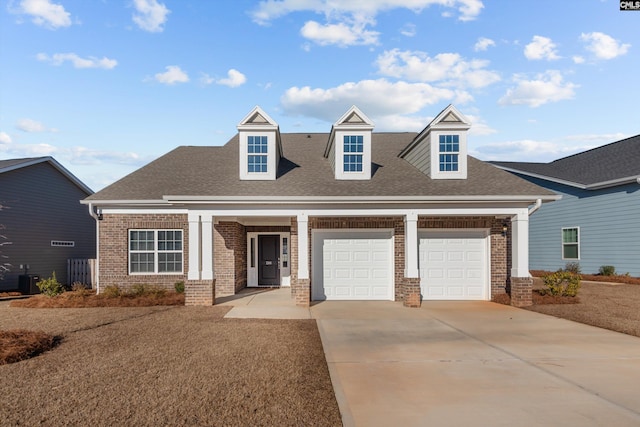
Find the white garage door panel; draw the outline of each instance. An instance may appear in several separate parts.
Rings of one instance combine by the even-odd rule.
[[[371,231],[373,232],[332,231],[332,232],[316,232],[313,237],[313,259],[312,298],[317,300],[393,300],[393,250],[391,232]]]
[[[483,231],[440,231],[436,232],[421,232],[419,242],[419,254],[421,285],[421,289],[424,299],[443,300],[484,300],[489,299],[487,237]]]

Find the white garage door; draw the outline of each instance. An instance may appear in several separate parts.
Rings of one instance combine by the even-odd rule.
[[[388,231],[317,231],[313,233],[312,300],[394,300],[393,244],[392,233]]]
[[[486,300],[490,298],[488,273],[489,269],[487,254],[487,233],[483,231],[435,231],[421,232],[419,242],[419,256],[421,284],[421,290],[424,300]]]

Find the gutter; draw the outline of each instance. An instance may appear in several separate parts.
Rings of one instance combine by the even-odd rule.
[[[542,204],[542,199],[537,199],[535,203],[528,211],[528,216],[530,216],[540,208]]]
[[[96,220],[96,249],[95,278],[96,282],[95,284],[96,294],[100,294],[99,279],[99,246],[100,248],[99,241],[100,243],[99,236],[99,225],[102,218],[101,214],[95,213],[93,205],[90,201],[88,204],[89,212],[90,216]]]

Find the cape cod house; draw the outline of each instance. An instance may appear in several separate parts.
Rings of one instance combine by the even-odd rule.
[[[448,106],[420,133],[373,133],[374,123],[355,105],[336,121],[329,133],[281,133],[278,124],[258,106],[237,125],[238,133],[223,146],[181,146],[83,201],[95,216],[99,230],[98,254],[99,288],[110,285],[127,286],[137,283],[153,283],[173,288],[175,281],[186,281],[186,304],[213,304],[216,296],[231,295],[248,286],[289,286],[298,305],[320,300],[402,300],[406,306],[419,306],[422,299],[489,300],[495,294],[510,292],[513,305],[530,305],[532,281],[528,264],[529,209],[557,198],[555,194],[467,155],[467,140],[470,123],[454,106]]]

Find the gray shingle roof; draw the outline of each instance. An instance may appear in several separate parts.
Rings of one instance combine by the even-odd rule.
[[[547,163],[507,162],[490,162],[498,166],[512,170],[571,182],[586,186],[640,175],[640,134],[632,137]]]
[[[344,181],[335,179],[328,159],[324,158],[323,154],[329,133],[282,133],[281,138],[285,158],[281,161],[279,177],[274,181],[240,181],[238,172],[239,162],[238,135],[231,139],[226,145],[218,147],[196,146],[181,146],[86,199],[90,201],[105,200],[160,200],[165,195],[221,197],[230,196],[318,197],[399,196],[551,196],[553,193],[479,160],[468,157],[468,180],[432,180],[406,161],[398,156],[402,149],[414,139],[416,133],[374,133],[372,137],[372,158],[374,172],[371,180],[361,181]]]

